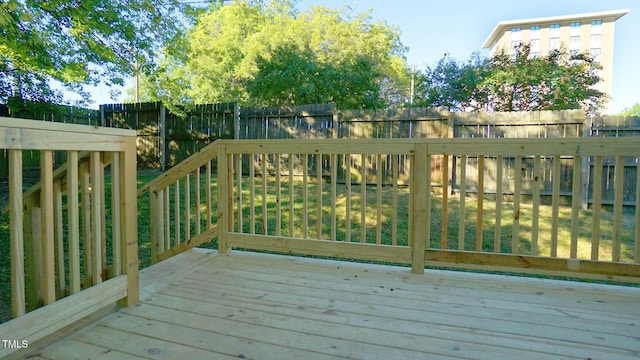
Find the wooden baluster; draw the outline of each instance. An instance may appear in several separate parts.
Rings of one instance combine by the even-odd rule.
[[[91,205],[92,241],[92,249],[91,258],[94,271],[92,281],[94,285],[102,282],[102,271],[103,267],[102,258],[102,227],[103,219],[102,215],[103,197],[103,191],[101,178],[104,176],[104,173],[100,156],[100,152],[91,152],[90,157],[90,167],[92,184],[91,199]]]
[[[281,154],[275,154],[275,169],[276,185],[275,183],[276,191],[276,223],[275,236],[280,236],[281,234],[282,221],[281,202]]]
[[[322,209],[323,201],[322,197],[323,193],[322,189],[323,185],[323,177],[322,154],[315,154],[316,162],[316,200],[317,205],[316,222],[316,235],[317,239],[322,239],[323,236],[322,231],[323,219]]]
[[[621,249],[622,227],[624,184],[624,156],[616,156],[614,179],[614,210],[613,225],[612,248],[612,261],[617,262],[621,261]]]
[[[9,149],[8,151],[9,171],[10,233],[10,250],[11,272],[11,297],[12,315],[14,318],[22,315],[26,312],[25,283],[24,278],[25,274],[24,259],[23,206],[23,191],[22,150]]]
[[[494,242],[494,253],[501,253],[501,240],[502,236],[501,232],[502,228],[501,222],[502,216],[503,188],[504,174],[504,159],[502,155],[498,155],[496,161],[496,194],[495,213]]]
[[[599,155],[595,157],[593,172],[593,194],[592,213],[591,256],[591,260],[599,260],[599,255],[600,239],[601,235],[600,231],[601,219],[602,197],[602,183],[603,179],[602,175],[603,171],[603,157]]]
[[[519,221],[521,214],[520,201],[521,197],[522,181],[522,156],[516,156],[515,162],[514,173],[514,213],[513,217],[512,238],[512,254],[520,254],[519,244],[520,236]]]
[[[459,219],[458,242],[458,250],[465,250],[465,233],[466,219],[465,221],[466,213],[466,185],[467,181],[466,177],[467,157],[465,154],[460,157],[460,181],[459,204]]]
[[[79,196],[78,155],[78,151],[68,151],[67,156],[68,171],[67,174],[67,199],[68,219],[69,279],[70,292],[73,294],[79,292],[81,288],[80,246],[80,236],[79,219],[80,215],[79,208]]]
[[[555,155],[553,161],[552,188],[552,210],[551,233],[551,248],[550,257],[557,257],[558,243],[559,217],[560,188],[561,176],[561,158],[559,155]]]
[[[532,216],[531,241],[531,255],[535,256],[539,255],[538,245],[539,233],[540,201],[541,185],[541,158],[539,154],[534,157],[533,183]]]
[[[582,156],[578,155],[575,155],[573,161],[572,197],[571,235],[570,236],[571,240],[570,251],[570,258],[575,259],[577,258],[578,244],[578,240],[580,228],[579,219],[581,208],[581,198],[580,194],[582,186],[581,178],[582,164]]]
[[[55,289],[55,263],[54,240],[54,203],[53,180],[53,151],[49,150],[42,150],[41,155],[40,169],[41,175],[41,186],[40,203],[42,214],[42,264],[43,270],[42,293],[44,305],[46,305],[54,302],[56,298]]]
[[[345,235],[345,242],[351,242],[351,185],[352,181],[351,176],[351,154],[344,154],[345,164],[345,180],[346,184],[345,197],[346,202],[345,207],[345,216],[346,220]]]
[[[484,155],[478,155],[478,170],[477,200],[476,239],[476,243],[475,250],[479,252],[483,251],[483,218],[484,190],[484,175],[485,159]]]
[[[112,242],[112,276],[119,276],[122,272],[123,263],[122,258],[122,215],[121,208],[122,198],[121,194],[122,190],[121,181],[121,168],[120,153],[113,153],[111,163],[111,206],[112,230],[111,234]]]
[[[367,228],[366,230],[367,208],[367,204],[366,187],[367,183],[366,178],[367,174],[366,163],[366,154],[361,154],[361,183],[360,194],[361,216],[361,232],[360,243],[366,243],[366,236]]]

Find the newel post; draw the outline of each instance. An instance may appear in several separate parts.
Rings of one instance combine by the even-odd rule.
[[[412,272],[415,274],[423,274],[425,265],[425,256],[426,244],[430,237],[431,205],[431,191],[430,187],[431,179],[431,156],[428,152],[428,145],[425,143],[420,143],[415,145],[414,162],[411,187],[412,221]]]
[[[120,189],[121,193],[120,198],[121,204],[121,249],[123,252],[123,264],[127,277],[127,297],[123,300],[122,305],[131,306],[138,302],[139,296],[138,252],[137,203],[137,184],[136,180],[137,172],[137,166],[136,159],[137,155],[136,144],[136,136],[131,136],[126,139],[126,144],[125,151],[119,154],[122,168],[119,173],[121,186]]]
[[[218,148],[217,162],[218,200],[218,222],[219,226],[218,235],[218,252],[221,254],[226,254],[230,253],[231,249],[226,235],[230,228],[230,220],[232,201],[232,186],[230,186],[230,181],[232,181],[232,165],[228,154],[226,154],[226,147],[222,141]]]

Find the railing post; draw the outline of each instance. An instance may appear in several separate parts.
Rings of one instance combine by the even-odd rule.
[[[230,183],[232,179],[232,165],[226,153],[226,148],[224,144],[219,144],[219,148],[217,158],[217,168],[218,215],[219,230],[218,235],[218,250],[220,254],[229,254],[231,250],[226,238],[226,234],[230,228],[230,215],[232,210],[230,207],[232,202],[230,201],[233,194],[233,188]]]
[[[123,259],[124,269],[127,276],[127,296],[121,303],[126,306],[131,306],[138,302],[139,297],[138,270],[138,248],[137,209],[137,182],[135,181],[137,174],[137,170],[136,157],[137,153],[136,146],[136,138],[133,136],[126,139],[126,144],[125,151],[120,154],[120,163],[122,167],[120,172],[121,194],[120,198],[121,202],[121,246]]]
[[[24,269],[24,247],[23,218],[22,177],[22,150],[9,150],[9,186],[10,208],[10,232],[11,284],[12,306],[12,316],[17,317],[25,314],[25,292]]]
[[[423,274],[425,265],[425,254],[426,244],[430,237],[431,197],[430,185],[431,177],[431,157],[428,153],[428,144],[420,143],[415,145],[414,162],[411,187],[411,211],[413,215],[412,220],[412,270],[413,274]]]

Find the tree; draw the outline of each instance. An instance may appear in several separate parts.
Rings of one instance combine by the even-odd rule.
[[[441,59],[436,67],[427,69],[419,85],[421,105],[432,106],[446,106],[453,110],[527,111],[546,110],[584,109],[588,112],[596,112],[606,99],[606,95],[593,87],[599,82],[598,70],[602,68],[587,54],[576,54],[571,56],[563,49],[553,51],[545,57],[531,57],[529,45],[522,45],[511,55],[502,50],[490,58],[483,60],[476,55],[467,63],[460,63],[454,60]]]
[[[632,106],[633,107],[623,109],[618,115],[621,116],[640,116],[640,103],[637,103]]]
[[[212,7],[210,11],[200,17],[187,36],[184,51],[171,54],[165,53],[160,71],[144,78],[146,100],[160,100],[173,104],[237,101],[251,105],[285,105],[319,102],[334,102],[340,107],[380,107],[395,99],[407,100],[409,74],[404,55],[405,49],[400,43],[398,30],[382,22],[373,22],[368,14],[353,15],[349,10],[337,10],[314,6],[305,13],[298,12],[291,1],[274,0],[267,3],[263,1],[235,1],[229,5]]]
[[[88,0],[76,1],[62,0],[40,1],[6,0],[0,3],[0,100],[5,102],[9,96],[16,96],[36,100],[50,100],[47,94],[52,93],[50,80],[59,81],[69,89],[82,92],[82,84],[96,84],[102,81],[109,85],[122,84],[124,77],[153,68],[155,55],[162,45],[180,33],[188,21],[189,8],[175,0]]]

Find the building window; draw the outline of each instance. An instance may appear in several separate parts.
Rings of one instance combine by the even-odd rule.
[[[521,39],[521,28],[519,27],[513,27],[511,30],[511,37],[512,41],[519,40]]]
[[[578,43],[579,45],[580,41],[580,36],[571,36],[570,38],[570,42],[571,44]]]
[[[560,38],[558,37],[554,37],[549,39],[549,46],[550,50],[556,50],[560,48]]]
[[[581,22],[577,21],[579,22],[571,22],[570,25],[571,28],[579,28],[581,26]]]
[[[530,27],[530,39],[540,39],[540,27],[539,25],[535,25]]]
[[[601,48],[591,48],[590,51],[590,55],[596,63],[600,63],[601,61]]]
[[[540,39],[531,39],[530,42],[531,51],[533,52],[535,50],[539,50],[540,46]]]
[[[550,30],[550,38],[559,37],[560,33],[560,24],[552,24],[549,26]]]
[[[591,34],[601,34],[602,32],[602,20],[592,20],[591,23]]]
[[[592,46],[596,45],[600,45],[602,40],[602,35],[600,34],[591,34],[591,44]]]
[[[520,46],[521,44],[521,41],[511,41],[511,47],[514,53]]]
[[[570,54],[572,57],[577,55],[579,54],[579,50],[577,49],[571,49],[570,52]]]

